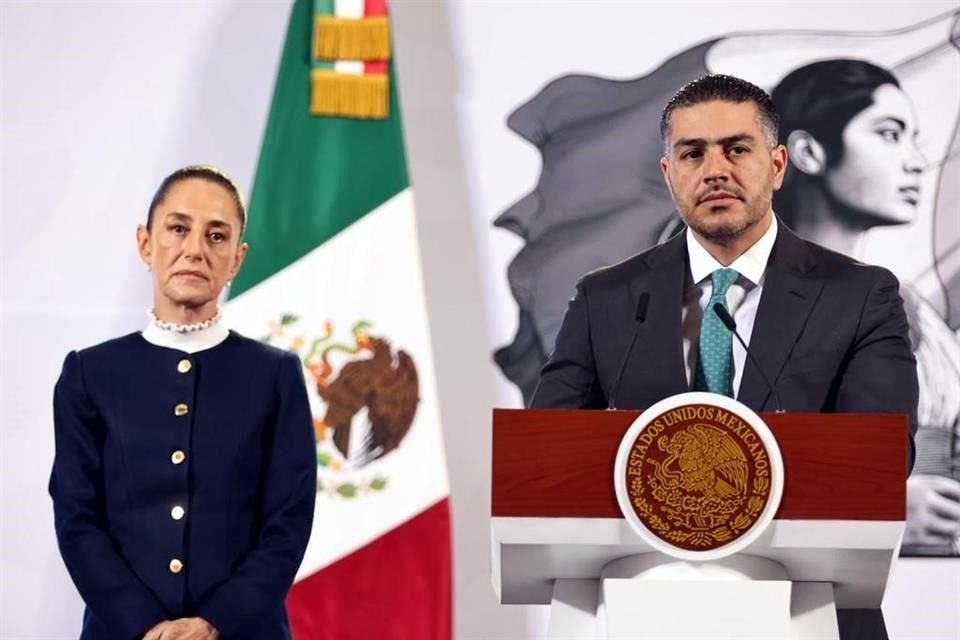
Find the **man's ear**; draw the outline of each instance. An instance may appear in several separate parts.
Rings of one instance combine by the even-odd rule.
[[[672,186],[669,173],[670,163],[669,159],[665,156],[662,156],[660,160],[660,166],[662,173],[663,178],[672,198],[674,193]]]
[[[804,174],[815,176],[821,175],[825,172],[827,160],[825,150],[818,140],[811,134],[804,130],[795,130],[790,133],[787,140],[787,149],[790,160],[795,167]]]

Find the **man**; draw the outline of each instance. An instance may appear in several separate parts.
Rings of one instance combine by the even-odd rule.
[[[773,192],[780,188],[787,165],[787,151],[778,141],[777,118],[770,97],[760,88],[732,76],[707,75],[683,87],[666,105],[660,123],[665,148],[660,167],[687,231],[618,264],[592,272],[580,279],[532,400],[531,407],[603,408],[611,407],[641,409],[672,395],[696,389],[732,396],[757,411],[775,409],[778,395],[785,410],[811,412],[883,412],[908,414],[912,433],[916,424],[918,383],[898,281],[888,270],[869,266],[800,239],[776,219],[772,207]],[[840,617],[842,637],[882,637],[886,634],[878,611],[863,615],[845,611]],[[756,368],[713,311],[716,302],[726,306],[759,363]],[[763,373],[774,383],[776,394],[764,382]]]

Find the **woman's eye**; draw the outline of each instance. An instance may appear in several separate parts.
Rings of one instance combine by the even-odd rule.
[[[187,229],[185,225],[179,224],[175,224],[170,226],[170,230],[179,235],[186,233]]]
[[[227,238],[224,234],[220,232],[213,232],[208,235],[212,242],[218,243],[222,242]]]
[[[900,131],[893,129],[878,130],[877,133],[887,142],[892,142],[894,143],[900,141]]]

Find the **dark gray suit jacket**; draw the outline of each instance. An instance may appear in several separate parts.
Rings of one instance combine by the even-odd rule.
[[[908,335],[908,324],[896,277],[884,268],[868,266],[797,237],[781,223],[766,270],[763,288],[749,347],[776,388],[786,411],[802,412],[906,413],[910,422],[907,466],[911,469],[914,457],[912,436],[917,426],[918,383],[916,366]],[[554,351],[544,366],[530,406],[536,408],[606,408],[613,393],[617,408],[643,409],[664,398],[690,390],[683,359],[681,325],[683,297],[688,280],[688,256],[683,232],[665,242],[615,265],[592,272],[580,280],[557,337]],[[839,610],[840,637],[846,640],[879,640],[888,638],[880,610]],[[771,393],[753,363],[747,359],[737,399],[757,412],[776,409]],[[624,369],[619,384],[616,378],[622,364]]]
[[[907,414],[915,431],[918,391],[916,365],[908,337],[908,326],[897,279],[886,269],[864,264],[801,239],[781,224],[767,266],[762,293],[749,347],[777,389],[785,410],[800,412],[870,412]],[[617,408],[643,409],[668,396],[689,391],[682,351],[681,314],[689,267],[683,232],[665,242],[615,265],[592,272],[580,280],[557,337],[555,348],[544,367],[530,406],[544,408],[605,408],[614,389]],[[737,399],[756,411],[772,411],[776,406],[768,388],[752,362],[747,359]],[[636,331],[636,341],[624,365],[624,358]],[[618,384],[617,373],[623,363],[623,374]],[[638,319],[638,305],[647,307]]]

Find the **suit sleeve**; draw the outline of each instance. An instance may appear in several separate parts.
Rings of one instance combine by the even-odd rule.
[[[59,548],[67,568],[81,596],[94,615],[113,631],[113,637],[128,639],[139,638],[154,625],[170,617],[164,606],[148,587],[139,580],[123,557],[118,553],[108,532],[104,494],[102,451],[105,429],[102,419],[86,392],[80,355],[72,351],[66,359],[54,392],[55,456],[48,490],[53,500],[55,526]]]
[[[840,381],[836,397],[836,411],[841,412],[869,412],[906,414],[909,420],[908,449],[908,470],[912,467],[914,456],[913,435],[916,431],[919,390],[916,362],[909,338],[909,326],[896,277],[884,268],[867,297],[862,312],[852,353]]]
[[[555,342],[554,350],[541,370],[538,384],[530,404],[530,408],[603,408],[606,403],[600,387],[592,347],[587,295],[583,279],[577,285],[576,294],[570,301]]]
[[[271,614],[282,606],[304,555],[312,527],[316,492],[316,458],[312,419],[300,362],[294,354],[288,354],[280,364],[275,390],[277,405],[269,446],[262,501],[263,521],[256,546],[246,555],[231,577],[199,603],[194,613],[208,621],[225,637],[243,637],[245,631],[266,614]]]

